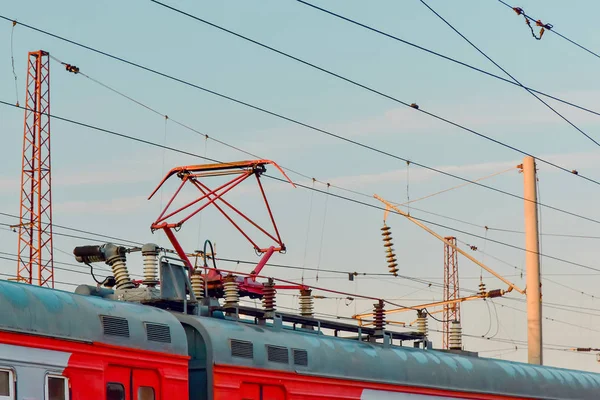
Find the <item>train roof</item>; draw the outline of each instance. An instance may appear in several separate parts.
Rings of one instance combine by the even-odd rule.
[[[356,340],[339,338],[302,330],[293,330],[282,327],[259,325],[232,320],[177,314],[179,320],[197,330],[205,340],[209,357],[215,364],[236,365],[281,370],[314,376],[323,376],[393,384],[443,389],[461,392],[485,393],[539,399],[598,399],[600,392],[600,374],[498,360],[458,355],[440,351],[426,350],[364,342]]]
[[[139,349],[187,356],[187,347],[185,334],[178,320],[169,312],[156,308],[130,303],[108,300],[93,296],[87,296],[26,284],[4,281],[0,281],[0,330],[68,339],[77,341],[102,343]]]

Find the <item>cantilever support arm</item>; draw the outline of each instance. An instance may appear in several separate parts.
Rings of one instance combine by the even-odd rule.
[[[432,307],[437,307],[451,304],[455,304],[473,300],[491,298],[500,297],[504,295],[504,291],[497,289],[499,290],[494,290],[484,293],[456,299],[434,302],[407,307],[402,307],[388,310],[384,310],[384,314],[386,315],[403,312],[420,310]],[[373,312],[354,315],[351,317],[360,321],[365,318],[373,316]],[[430,312],[430,314],[441,312],[442,310]]]
[[[507,292],[515,290],[521,294],[525,294],[525,290],[521,289],[511,282],[502,276],[455,245],[423,224],[386,200],[375,194],[374,198],[385,204],[387,209],[391,209],[403,216],[423,229],[461,254],[509,286]]]

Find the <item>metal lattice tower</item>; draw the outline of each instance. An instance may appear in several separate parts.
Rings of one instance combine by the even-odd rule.
[[[454,248],[446,243],[444,245],[444,288],[443,301],[454,300],[460,298],[459,289],[458,260],[458,254]],[[460,303],[453,303],[451,304],[444,304],[443,309],[443,338],[442,349],[448,349],[450,340],[450,329],[452,321],[461,321],[460,308]],[[445,237],[444,239],[452,244],[456,245],[456,237]]]
[[[51,190],[50,133],[50,97],[49,54],[42,50],[28,53],[28,66],[25,111],[22,167],[20,202],[19,245],[17,273],[17,281],[44,286],[54,287]]]

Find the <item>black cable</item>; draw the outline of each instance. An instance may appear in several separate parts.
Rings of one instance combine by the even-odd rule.
[[[225,146],[251,156],[258,159],[264,158],[220,140],[206,134],[190,127],[172,118],[167,116],[143,103],[134,99],[130,96],[83,73],[79,72],[78,74],[107,89],[163,117],[167,118],[171,121],[191,131]],[[372,198],[372,195],[349,189],[322,181],[280,164],[283,169],[302,177],[313,180],[313,184],[316,182],[329,185],[334,188],[347,192],[359,195],[365,197]],[[522,231],[498,229],[476,224],[463,220],[432,212],[419,208],[413,207],[414,210],[442,218],[447,219],[488,230],[496,230],[524,234]],[[547,235],[561,237],[575,237],[595,239],[600,239],[600,237],[555,234],[546,234],[542,233],[539,235]],[[140,245],[142,243],[132,242],[136,244]]]
[[[494,78],[504,82],[518,87],[519,85],[508,79],[471,65],[440,53],[418,45],[400,38],[394,35],[390,34],[368,25],[346,17],[324,8],[315,5],[303,0],[296,0],[297,2],[309,7],[368,30],[417,49],[428,53],[457,64],[472,70]],[[535,93],[536,93],[557,101],[596,115],[600,115],[600,113],[548,94],[534,89],[530,87],[525,87]]]
[[[564,35],[557,32],[553,27],[549,29],[548,30],[578,47],[598,58],[600,58],[600,54],[597,53],[570,39]],[[500,3],[513,10],[515,9],[515,8],[505,2],[501,0],[498,0]],[[523,12],[524,17],[534,21],[538,20],[528,15]]]
[[[93,48],[25,24],[20,24],[34,30],[108,57],[150,72],[203,91],[276,117],[298,125],[327,135],[384,155],[406,162],[407,159],[399,157],[387,152],[359,142],[343,137],[283,115],[217,92],[161,72]],[[491,141],[502,146],[525,155],[533,157],[539,161],[573,175],[573,171],[532,155],[466,127],[423,110],[419,109],[419,111],[454,126]],[[574,174],[578,177],[599,185],[600,182],[581,174]],[[448,176],[453,176],[453,175],[442,171],[429,168],[417,163],[413,162],[415,165],[441,173]],[[489,186],[478,183],[475,183],[480,186],[490,188]],[[10,19],[0,15],[0,18],[10,21]],[[2,102],[7,105],[11,105],[10,103]],[[499,189],[492,189],[501,192]],[[469,182],[468,180],[460,179]]]
[[[496,62],[471,41],[459,31],[449,22],[423,0],[418,0],[447,25],[482,55],[508,76],[516,83],[561,118],[591,141],[599,147],[600,143],[590,136],[564,116],[549,104],[533,92],[527,88],[516,78]]]
[[[53,232],[53,235],[61,236],[66,237],[77,239],[80,239],[90,241],[98,241],[98,238],[82,237],[84,236],[73,235],[60,232]],[[1,226],[11,227],[12,225],[4,223],[0,223],[0,227]],[[127,246],[122,243],[116,242],[114,243],[118,245],[122,245]]]
[[[155,147],[161,148],[213,162],[220,163],[220,161],[202,156],[183,150],[159,144],[153,142],[117,132],[81,122],[51,114],[48,114],[49,117],[55,119],[116,136],[145,144]],[[490,186],[432,167],[411,160],[411,163],[428,170],[435,172],[497,192],[522,200],[532,202],[532,200],[526,199],[519,195]],[[538,205],[569,215],[595,223],[600,223],[600,220],[598,220],[558,208],[537,202]],[[409,161],[406,159],[371,147],[366,145],[361,145],[366,147],[398,159],[404,161]],[[0,100],[0,104],[20,109],[26,109],[23,107],[14,105],[8,102]],[[273,179],[279,179],[268,175],[264,175]],[[323,193],[327,193],[317,189],[313,189]],[[349,141],[351,139],[343,139]]]
[[[95,277],[94,270],[93,272],[94,266],[91,264],[86,262],[85,264],[90,268],[90,273],[94,281],[99,285],[103,284],[102,283],[102,281],[100,281]]]
[[[361,201],[330,192],[331,196],[368,207],[383,211],[387,211],[391,213],[401,215],[393,210],[387,210],[386,208]],[[486,239],[483,236],[451,227],[441,224],[423,219],[422,218],[412,217],[416,220],[439,227],[452,230],[456,232],[481,239]],[[548,258],[557,261],[588,269],[595,271],[600,272],[600,269],[567,260],[557,257],[538,253],[539,256]],[[526,252],[532,252],[532,251],[515,245],[488,238],[487,240],[494,243]],[[310,190],[314,190],[323,194],[327,194],[327,192],[301,184],[297,182],[293,182],[297,187],[301,187]],[[283,182],[288,182],[280,178],[264,175],[270,178]]]
[[[192,153],[152,142],[102,128],[50,114],[48,114],[49,117],[89,128],[98,131],[133,140],[142,143],[199,158],[206,159],[205,157]],[[297,187],[301,187],[308,190],[312,190],[320,193],[379,210],[386,211],[386,208],[361,201],[327,191],[327,192],[295,182],[294,183]],[[471,236],[483,239],[482,236],[420,218],[412,217],[416,220],[432,225],[451,230]],[[582,264],[551,256],[538,253],[538,255],[576,266],[600,272],[600,269],[595,268]],[[537,204],[571,215],[594,222],[600,223],[599,221],[550,206],[539,203]],[[523,251],[530,252],[529,250],[513,245],[495,240],[489,239],[492,242]],[[289,181],[283,179],[265,174],[265,176],[274,180],[286,183]],[[0,100],[0,104],[2,104],[16,108],[21,108],[7,102]],[[525,200],[523,197],[507,192],[504,193],[514,197]],[[210,161],[219,163],[219,160],[209,159]],[[460,180],[470,181],[466,179],[456,176]],[[424,168],[435,170],[434,168],[424,166]],[[489,188],[502,192],[501,190],[490,187]],[[392,210],[391,213],[398,214],[396,211]],[[71,236],[66,234],[61,234],[64,236]],[[416,165],[420,165],[414,162],[411,162]],[[443,173],[446,174],[453,175],[448,173]]]
[[[204,252],[204,267],[208,269],[207,258],[208,258],[207,247],[210,247],[211,254],[210,258],[212,259],[213,267],[213,269],[217,270],[216,259],[214,256],[215,254],[212,242],[209,239],[205,240],[203,248]]]
[[[443,320],[439,319],[436,317],[425,308],[423,310],[425,311],[427,315],[428,315],[433,319],[438,322],[443,323],[448,323],[454,321],[452,320]]]
[[[214,24],[188,13],[182,11],[155,0],[149,0],[155,3],[201,22],[219,29],[279,54],[286,57],[344,81],[410,108],[465,131],[496,144],[514,151],[526,156],[530,156],[541,162],[568,173],[577,176],[594,183],[600,186],[600,181],[578,174],[574,174],[572,169],[568,169],[546,160],[537,157],[514,146],[505,143],[460,124],[438,115],[420,108],[415,108],[409,103],[370,87],[319,66],[247,37]],[[316,127],[311,125],[275,112],[251,104],[211,90],[187,83],[207,92],[249,107],[287,121],[316,131],[354,145],[406,162],[411,161],[388,152],[363,143]],[[422,164],[412,162],[416,165],[424,168]],[[476,183],[482,186],[486,185]],[[442,171],[437,170],[438,173]]]

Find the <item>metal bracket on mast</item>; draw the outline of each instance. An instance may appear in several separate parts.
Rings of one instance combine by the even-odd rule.
[[[373,197],[386,205],[386,214],[390,209],[403,216],[423,229],[441,241],[445,243],[489,273],[509,286],[507,292],[511,292],[513,289],[521,294],[525,294],[525,290],[521,289],[517,286],[487,266],[464,251],[454,244],[447,240],[419,221],[412,217],[407,213],[403,211],[386,200],[375,194]]]

